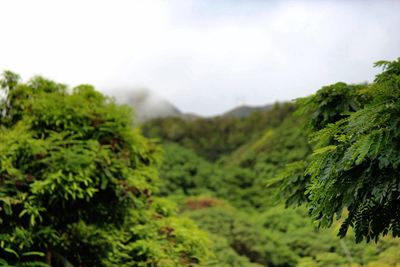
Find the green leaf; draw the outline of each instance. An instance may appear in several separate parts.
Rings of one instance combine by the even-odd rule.
[[[31,252],[26,252],[21,255],[24,256],[35,256],[44,257],[45,255],[45,253],[41,252],[33,251],[29,251]]]
[[[5,251],[11,254],[13,254],[18,260],[20,257],[16,251],[10,248],[4,248],[4,252]]]

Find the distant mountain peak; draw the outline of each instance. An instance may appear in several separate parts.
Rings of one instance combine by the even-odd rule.
[[[177,117],[190,120],[201,117],[195,114],[182,112],[174,105],[146,88],[122,88],[113,91],[113,94],[119,103],[127,104],[134,109],[136,119],[141,122],[152,119],[167,117]],[[244,118],[256,111],[266,111],[272,107],[272,105],[255,106],[245,105],[241,105],[220,115],[214,116],[212,117],[227,117]]]
[[[241,105],[233,109],[222,114],[221,116],[226,117],[237,117],[239,118],[246,117],[252,114],[253,112],[258,111],[265,111],[271,108],[272,106],[273,105],[254,106],[245,105]]]
[[[135,117],[140,121],[144,121],[155,118],[166,117],[180,117],[184,114],[175,106],[168,101],[158,96],[149,90],[145,88],[134,88],[132,89],[118,90],[116,96],[116,100],[121,103],[127,104],[133,108],[135,112]]]

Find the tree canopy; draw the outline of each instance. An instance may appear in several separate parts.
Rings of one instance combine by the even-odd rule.
[[[271,109],[240,118],[222,117],[197,119],[161,118],[146,122],[143,126],[146,136],[160,138],[161,142],[143,137],[135,123],[132,110],[99,93],[91,85],[81,85],[74,88],[40,77],[22,83],[18,75],[7,71],[0,80],[0,234],[0,266],[150,266],[256,267],[260,266],[283,267],[305,266],[318,267],[334,266],[347,267],[395,267],[399,261],[399,188],[400,60],[390,62],[383,61],[376,64],[384,69],[371,84],[352,85],[341,82],[322,87],[315,94],[292,103],[275,104]],[[284,208],[288,206],[305,204],[299,207]],[[380,242],[359,242],[373,239]]]
[[[313,147],[313,155],[304,162],[293,164],[285,170],[283,183],[291,198],[295,198],[296,194],[307,194],[306,201],[312,216],[323,226],[328,226],[332,224],[335,215],[339,218],[344,215],[345,219],[339,232],[339,236],[345,236],[350,226],[355,229],[356,241],[361,241],[364,237],[367,241],[371,239],[378,240],[380,236],[390,233],[395,237],[400,237],[400,178],[399,174],[400,154],[400,59],[392,62],[384,61],[379,62],[375,65],[383,68],[383,72],[377,75],[372,84],[358,85],[350,85],[339,83],[330,86],[324,87],[314,95],[298,101],[301,114],[308,114],[308,129],[311,143]],[[306,187],[291,183],[300,180]]]
[[[169,202],[154,196],[157,186],[157,168],[159,160],[159,149],[154,143],[143,137],[138,129],[133,127],[133,114],[130,108],[118,105],[88,85],[81,85],[70,90],[67,86],[39,77],[34,77],[26,83],[20,82],[18,75],[5,71],[0,83],[4,93],[0,106],[0,246],[0,260],[19,266],[30,263],[34,265],[72,266],[187,266],[200,262],[207,257],[207,238],[190,220],[176,218],[174,206]]]

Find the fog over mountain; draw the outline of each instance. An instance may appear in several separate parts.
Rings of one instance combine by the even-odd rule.
[[[113,91],[113,96],[117,102],[131,106],[134,109],[135,117],[140,123],[154,118],[171,117],[178,117],[187,119],[191,119],[201,117],[200,115],[191,113],[185,113],[181,111],[172,103],[146,88],[120,88]],[[246,117],[256,111],[265,111],[271,108],[272,105],[268,104],[261,106],[252,106],[243,104],[217,115],[214,116],[235,117],[239,117],[241,118]]]
[[[135,112],[135,116],[137,120],[142,121],[154,118],[165,117],[179,117],[183,115],[181,111],[176,107],[172,104],[166,100],[158,96],[146,88],[121,88],[112,92],[117,102],[127,104],[133,108]]]
[[[345,1],[235,0],[124,0],[116,1],[106,0],[64,1],[42,0],[20,0],[16,1],[0,1],[0,27],[3,38],[0,44],[0,71],[8,69],[18,73],[25,79],[37,74],[74,86],[83,83],[92,84],[107,94],[112,94],[112,88],[148,87],[162,97],[169,100],[184,112],[192,112],[206,116],[220,114],[241,104],[258,105],[297,98],[308,95],[324,85],[339,81],[354,83],[371,81],[379,70],[373,68],[373,62],[380,60],[392,60],[400,56],[400,1],[392,0],[366,1]]]

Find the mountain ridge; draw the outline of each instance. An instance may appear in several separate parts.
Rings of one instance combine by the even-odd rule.
[[[144,122],[152,119],[170,117],[176,117],[188,120],[199,118],[231,117],[234,118],[244,118],[250,116],[253,112],[260,111],[266,111],[272,108],[273,104],[268,104],[260,106],[252,105],[239,105],[220,114],[209,116],[204,116],[193,113],[183,112],[171,102],[163,98],[158,96],[149,90],[147,89],[135,89],[127,92],[126,91],[116,97],[117,102],[129,105],[134,109],[137,120],[141,122]]]

